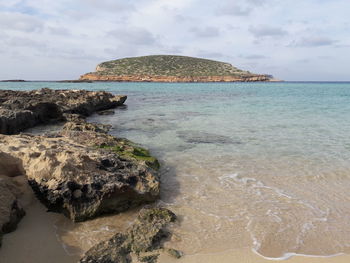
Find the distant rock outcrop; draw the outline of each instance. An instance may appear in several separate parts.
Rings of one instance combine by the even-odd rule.
[[[212,60],[183,56],[161,55],[154,55],[152,56],[146,56],[120,59],[104,62],[98,65],[95,72],[85,74],[80,77],[80,80],[87,81],[119,81],[142,82],[232,82],[241,81],[245,82],[254,81],[269,81],[273,78],[269,75],[255,74],[235,68],[231,64]]]

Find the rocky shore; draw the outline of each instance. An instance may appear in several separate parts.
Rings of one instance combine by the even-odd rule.
[[[15,134],[27,128],[33,127],[39,124],[51,123],[60,121],[64,121],[81,116],[86,117],[94,112],[108,109],[122,105],[128,97],[124,96],[115,96],[110,93],[104,92],[94,92],[82,90],[53,90],[45,88],[44,89],[29,91],[20,91],[4,90],[0,91],[0,134]]]
[[[58,90],[43,89],[32,91],[0,91],[0,223],[0,242],[3,234],[15,230],[18,223],[25,214],[19,200],[21,194],[14,180],[18,177],[25,177],[38,199],[47,207],[48,211],[62,213],[75,222],[85,221],[108,213],[119,213],[144,204],[151,203],[159,198],[160,188],[159,163],[147,150],[128,140],[114,137],[108,134],[109,126],[85,122],[84,118],[92,113],[109,109],[122,105],[126,101],[126,96],[115,96],[109,93],[80,90]],[[143,262],[156,262],[159,253],[168,252],[176,256],[182,255],[178,251],[162,248],[162,239],[170,235],[164,230],[167,224],[175,221],[176,217],[171,211],[161,208],[144,208],[133,225],[124,233],[117,233],[113,238],[91,248],[83,257],[80,262],[134,262],[132,255]],[[66,121],[61,131],[40,135],[17,133],[29,127],[45,123],[59,122]]]

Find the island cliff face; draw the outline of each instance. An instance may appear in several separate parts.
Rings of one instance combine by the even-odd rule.
[[[235,68],[231,64],[227,63],[204,59],[182,56],[160,55],[154,56],[147,56],[121,59],[104,62],[98,65],[95,72],[85,74],[80,77],[80,80],[87,81],[115,81],[138,82],[233,82],[272,81],[271,75],[255,74]]]

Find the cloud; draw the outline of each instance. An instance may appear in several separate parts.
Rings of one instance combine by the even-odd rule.
[[[253,8],[249,7],[244,7],[234,4],[229,4],[224,6],[223,6],[216,11],[216,14],[219,15],[223,15],[240,16],[248,16],[252,12]]]
[[[135,10],[135,6],[128,1],[114,0],[80,0],[81,4],[83,5],[87,5],[95,9],[99,9],[111,12],[130,11]]]
[[[216,37],[220,35],[220,32],[218,28],[217,27],[207,26],[209,27],[202,28],[194,27],[190,28],[190,30],[189,31],[195,35],[197,37]]]
[[[290,45],[290,46],[305,47],[315,47],[326,46],[330,46],[336,43],[337,41],[325,36],[312,36],[308,37],[303,37],[302,39],[295,41],[293,41]]]
[[[265,4],[267,1],[268,0],[247,0],[245,1],[252,5],[260,6]]]
[[[14,37],[6,38],[5,43],[13,48],[21,47],[26,48],[40,50],[44,50],[47,48],[47,44],[42,42],[38,40],[32,39],[28,37],[24,37],[20,36],[21,37]]]
[[[267,37],[278,37],[283,36],[288,34],[289,33],[285,30],[281,28],[267,25],[260,25],[255,27],[251,26],[249,29],[249,32],[253,34],[256,38]]]
[[[157,43],[157,39],[151,32],[146,29],[138,27],[130,27],[128,28],[118,29],[110,31],[106,36],[106,37],[113,36],[123,43],[127,43],[129,45],[140,45],[147,46],[152,45]]]
[[[52,26],[48,27],[48,30],[51,34],[61,36],[69,36],[71,35],[70,31],[66,28],[62,27],[50,27]]]
[[[256,54],[253,54],[249,55],[241,55],[238,57],[250,60],[266,59],[268,58],[267,56]]]
[[[41,31],[43,28],[43,22],[39,19],[35,17],[28,15],[19,13],[3,12],[0,15],[0,28],[7,31],[10,30],[20,31],[27,32]]]
[[[228,57],[223,54],[224,53],[216,52],[200,50],[201,51],[197,52],[197,55],[195,56],[206,58],[215,58],[217,59],[225,57]]]

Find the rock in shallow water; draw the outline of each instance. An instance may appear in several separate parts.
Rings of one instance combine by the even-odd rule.
[[[216,134],[197,131],[178,131],[177,133],[178,137],[184,140],[185,142],[190,143],[196,143],[198,144],[203,143],[224,144],[241,144],[241,142],[239,141],[235,141],[229,137],[228,136],[218,135]]]
[[[87,116],[96,111],[109,109],[123,104],[127,97],[125,96],[115,96],[110,93],[100,91],[98,92],[82,90],[53,90],[46,88],[45,89],[29,91],[22,91],[0,90],[0,133],[5,134],[15,134],[27,128],[33,127],[38,124],[66,119],[67,114],[75,114]]]
[[[134,223],[127,229],[125,233],[118,233],[108,240],[100,243],[88,250],[78,263],[93,263],[97,262],[102,263],[108,263],[123,262],[127,263],[132,262],[132,254],[135,254],[140,262],[156,262],[162,247],[162,240],[166,238],[170,235],[165,229],[166,225],[176,220],[176,215],[169,210],[164,208],[143,208]],[[174,249],[169,249],[176,252],[177,256],[182,254]]]
[[[66,122],[62,129],[64,130],[71,131],[84,131],[102,133],[106,133],[111,129],[111,125],[107,125],[94,123],[90,123],[86,122],[83,120],[80,120],[76,121],[72,121]]]

